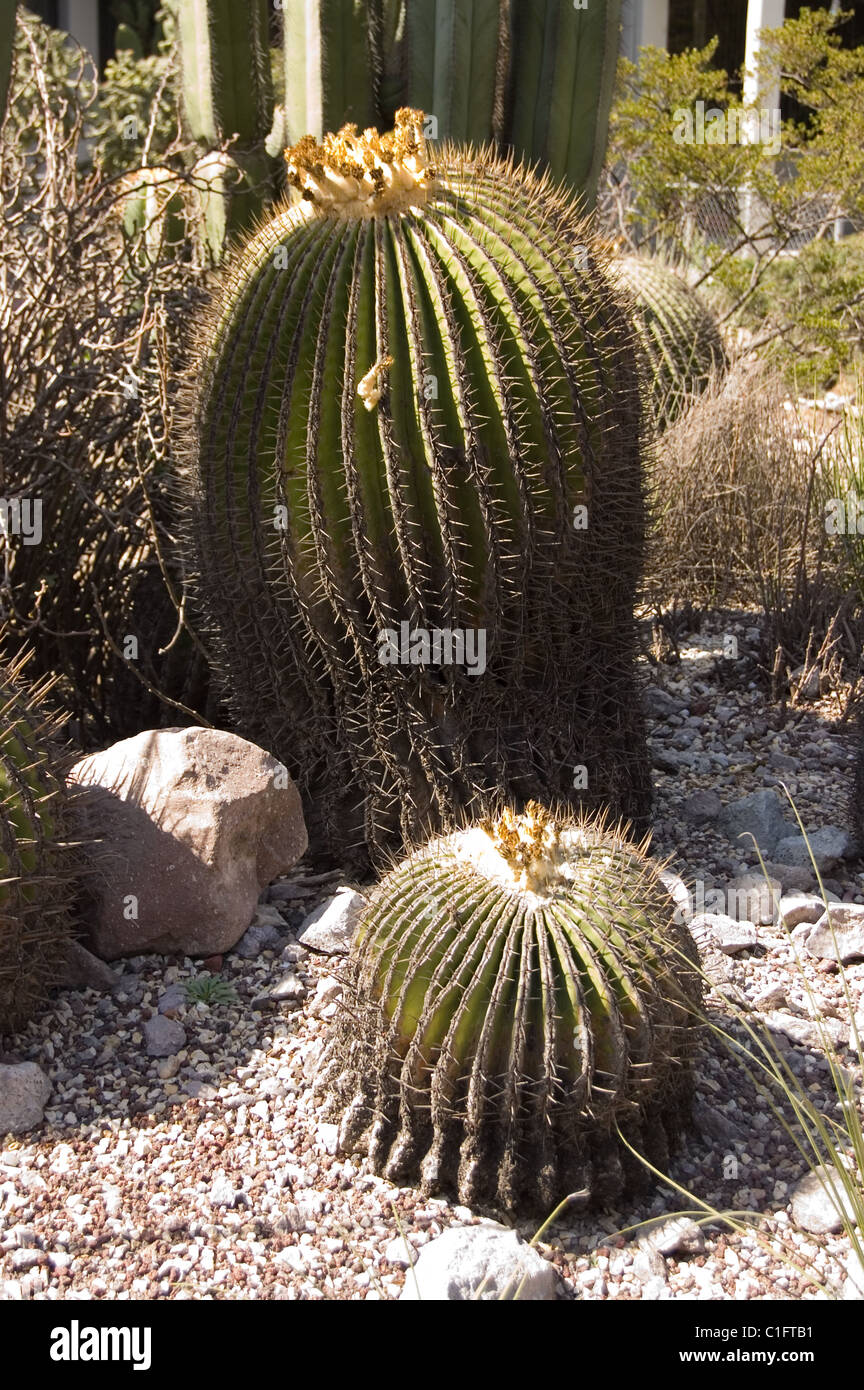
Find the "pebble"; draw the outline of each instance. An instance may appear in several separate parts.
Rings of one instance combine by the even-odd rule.
[[[169,1057],[181,1050],[186,1045],[186,1031],[178,1021],[157,1013],[154,1017],[148,1020],[143,1027],[147,1054],[155,1058]]]

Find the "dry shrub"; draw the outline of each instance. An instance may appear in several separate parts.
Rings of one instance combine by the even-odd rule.
[[[646,593],[653,603],[665,603],[676,597],[718,605],[759,601],[764,573],[777,571],[792,580],[805,527],[812,465],[808,454],[797,445],[794,414],[784,408],[782,383],[763,368],[738,363],[724,380],[715,380],[657,440],[653,482],[654,518],[646,570]]]
[[[25,640],[34,650],[32,674],[57,673],[57,694],[76,722],[79,739],[103,742],[163,722],[183,722],[206,701],[207,666],[185,619],[185,581],[175,530],[172,490],[175,471],[170,439],[182,331],[201,296],[201,272],[167,247],[148,257],[122,230],[123,183],[89,169],[86,132],[95,92],[85,74],[57,77],[48,30],[25,16],[13,102],[0,141],[0,497],[4,504],[0,534],[0,617],[14,650]],[[41,534],[27,543],[16,524],[22,506],[41,507]]]

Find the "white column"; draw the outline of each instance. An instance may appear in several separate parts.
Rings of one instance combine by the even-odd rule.
[[[748,0],[747,15],[745,61],[746,70],[743,87],[743,104],[772,110],[780,105],[779,74],[768,69],[760,58],[759,34],[761,30],[781,27],[785,17],[785,0]]]
[[[58,28],[70,34],[93,58],[98,66],[99,58],[99,12],[98,0],[58,0]]]
[[[640,7],[640,33],[639,42],[640,46],[652,46],[665,49],[668,44],[669,10],[669,0],[641,0]]]

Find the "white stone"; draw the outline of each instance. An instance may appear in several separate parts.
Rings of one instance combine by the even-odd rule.
[[[798,1228],[813,1234],[825,1234],[837,1232],[843,1229],[845,1215],[847,1223],[855,1221],[855,1203],[844,1187],[843,1180],[837,1170],[821,1164],[801,1180],[794,1189],[790,1205],[792,1218]],[[862,1199],[858,1198],[858,1212],[860,1216]]]
[[[148,731],[122,741],[75,764],[68,775],[93,890],[93,908],[86,923],[94,952],[106,960],[151,951],[210,956],[235,946],[253,918],[260,893],[275,876],[292,868],[308,846],[299,794],[283,766],[268,753],[236,735],[209,728],[189,727]]]
[[[820,959],[838,960],[843,964],[864,957],[864,905],[852,904],[839,904],[830,908],[830,915],[825,911],[807,936],[805,946],[808,953]]]
[[[704,913],[694,917],[690,924],[690,930],[698,945],[709,944],[724,954],[732,955],[745,950],[751,950],[758,945],[757,931],[752,923],[738,921],[724,914]]]
[[[399,1301],[493,1301],[518,1299],[522,1301],[551,1301],[556,1299],[560,1281],[555,1268],[532,1248],[520,1240],[516,1232],[501,1226],[484,1225],[451,1228],[423,1247],[412,1271],[407,1276]]]
[[[767,879],[761,872],[754,871],[737,876],[730,881],[727,892],[729,915],[738,921],[745,921],[767,926],[777,920],[781,895],[781,885],[778,879]]]
[[[787,929],[791,929],[803,923],[815,924],[824,913],[825,907],[821,898],[815,895],[797,891],[781,896],[779,907],[780,918],[782,923]]]
[[[316,908],[306,918],[299,929],[298,936],[302,945],[326,952],[347,953],[354,938],[365,903],[363,896],[350,888],[343,888]]]

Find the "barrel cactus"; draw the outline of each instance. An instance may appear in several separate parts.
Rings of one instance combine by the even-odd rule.
[[[497,800],[560,797],[643,821],[650,805],[649,765],[634,671],[633,599],[643,550],[642,407],[633,328],[603,272],[603,258],[574,207],[549,181],[491,155],[444,148],[433,166],[427,161],[420,113],[401,110],[395,134],[344,130],[319,146],[310,138],[287,152],[289,176],[303,191],[302,203],[277,213],[242,250],[203,323],[188,412],[189,509],[201,600],[210,616],[214,648],[239,730],[286,762],[303,791],[313,850],[345,860],[366,843],[375,858],[483,811]]]
[[[62,946],[70,940],[75,878],[73,854],[66,840],[67,805],[62,783],[56,773],[55,722],[40,701],[45,688],[27,690],[21,680],[21,666],[0,668],[0,1036],[15,1031],[28,1020],[57,974],[63,955]]]
[[[702,997],[695,948],[658,873],[643,850],[600,821],[557,817],[532,803],[522,816],[509,812],[426,845],[387,874],[367,901],[349,964],[349,993],[320,1067],[317,1084],[341,1119],[338,1140],[343,1150],[366,1149],[374,1170],[397,1182],[419,1183],[425,1191],[454,1190],[462,1202],[514,1211],[547,1211],[569,1193],[584,1205],[606,1203],[641,1185],[647,1170],[620,1139],[661,1169],[688,1113],[691,1086],[689,1064]]]
[[[634,320],[645,355],[653,417],[660,428],[672,422],[690,398],[704,391],[714,373],[725,368],[726,358],[721,338],[714,318],[695,292],[672,270],[658,262],[639,257],[622,257],[617,267],[621,280],[634,301]]]

